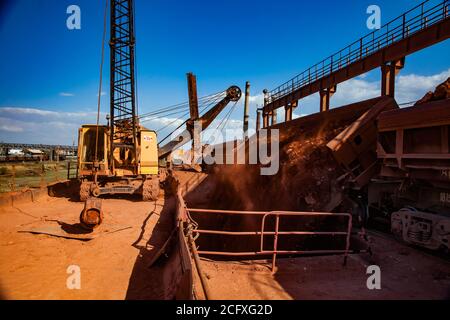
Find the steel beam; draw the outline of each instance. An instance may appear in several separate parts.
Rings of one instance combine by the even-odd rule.
[[[272,110],[271,113],[271,125],[273,125],[277,124],[277,110]]]
[[[196,76],[192,73],[187,73],[188,91],[189,98],[190,116],[190,122],[191,126],[188,126],[192,138],[191,159],[191,164],[193,165],[196,163],[197,157],[201,151],[200,137],[198,133],[194,132],[194,122],[198,120],[199,118],[198,102],[197,89]]]
[[[193,122],[199,118],[198,103],[197,89],[196,76],[192,73],[188,73],[187,75],[188,89],[189,100],[190,114],[190,118]]]

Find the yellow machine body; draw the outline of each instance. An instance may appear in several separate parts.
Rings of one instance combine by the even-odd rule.
[[[95,151],[95,146],[97,138],[97,125],[84,125],[79,129],[78,144],[78,173],[80,176],[84,176],[92,174],[96,158]],[[109,148],[108,127],[104,126],[98,126],[98,137],[97,160],[99,164],[99,168],[98,173],[102,175],[110,175],[109,169],[108,152]]]
[[[159,163],[158,159],[157,136],[154,131],[142,129],[140,132],[140,162],[139,168],[140,174],[145,175],[158,175],[158,163]]]
[[[78,177],[81,181],[80,192],[80,200],[84,201],[92,196],[96,197],[107,194],[141,194],[144,201],[157,199],[159,192],[159,169],[157,136],[155,132],[142,127],[138,127],[137,134],[137,138],[136,159],[134,153],[127,147],[116,147],[111,151],[110,132],[109,126],[84,125],[79,129],[78,146]],[[96,151],[96,140],[98,142]]]

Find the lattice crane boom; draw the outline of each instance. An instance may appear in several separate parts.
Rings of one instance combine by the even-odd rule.
[[[128,149],[131,151],[133,159],[137,159],[136,155],[137,151],[137,125],[135,75],[135,41],[133,0],[111,0],[110,43],[110,146],[110,158],[114,159],[114,152],[116,148]],[[112,168],[115,161],[111,161]],[[137,167],[136,160],[133,165]]]

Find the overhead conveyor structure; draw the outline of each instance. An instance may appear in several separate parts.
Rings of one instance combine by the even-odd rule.
[[[363,74],[376,68],[381,68],[381,95],[394,97],[395,91],[395,77],[405,64],[405,57],[422,49],[432,46],[449,38],[450,34],[450,23],[449,8],[450,2],[447,0],[440,2],[428,0],[409,10],[380,28],[359,39],[336,53],[309,68],[271,91],[265,90],[264,105],[262,111],[263,127],[275,125],[277,120],[276,113],[279,108],[285,107],[285,121],[291,121],[293,110],[299,106],[299,100],[315,93],[320,93],[320,111],[324,112],[330,109],[330,99],[337,89],[338,84]]]

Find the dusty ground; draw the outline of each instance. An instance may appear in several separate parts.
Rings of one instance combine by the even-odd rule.
[[[36,203],[17,205],[13,208],[0,208],[0,287],[2,298],[11,299],[123,299],[127,297],[140,298],[140,292],[132,276],[138,256],[142,250],[151,250],[152,246],[145,247],[158,220],[164,199],[160,199],[157,203],[147,203],[116,199],[104,200],[105,220],[119,228],[132,227],[113,233],[106,233],[91,241],[82,241],[25,233],[18,233],[17,229],[39,225],[54,224],[54,222],[45,222],[41,219],[54,219],[70,224],[76,224],[80,213],[83,207],[82,203],[72,202],[66,198],[45,198]],[[70,265],[78,265],[81,269],[81,290],[68,290],[66,284],[68,276],[67,269]],[[157,289],[153,294],[158,294]]]
[[[45,198],[37,203],[18,205],[14,208],[0,209],[0,281],[2,298],[11,299],[158,299],[165,298],[160,266],[148,269],[149,255],[167,239],[168,229],[163,219],[158,223],[163,206],[163,197],[156,203],[144,203],[121,199],[110,199],[104,202],[105,218],[115,227],[132,227],[113,233],[106,233],[91,241],[86,242],[49,236],[16,232],[21,228],[44,223],[42,219],[55,219],[74,225],[78,220],[78,215],[83,205],[65,198]],[[342,267],[342,257],[309,257],[278,260],[278,271],[272,276],[268,264],[261,263],[202,262],[215,298],[228,299],[415,299],[423,298],[440,299],[450,299],[450,263],[406,246],[388,238],[373,236],[374,255],[372,262],[366,254],[350,256],[347,267]],[[370,264],[380,265],[382,274],[382,289],[371,291],[366,288],[366,267]],[[81,290],[70,290],[66,288],[67,268],[71,265],[78,265],[81,269]]]
[[[140,197],[119,199],[112,197],[103,201],[104,222],[99,229],[100,235],[90,242],[28,233],[18,233],[22,229],[37,227],[58,227],[58,221],[67,225],[69,231],[79,223],[79,215],[85,204],[76,201],[73,195],[63,187],[55,189],[55,197],[46,197],[34,203],[18,204],[13,207],[0,207],[0,298],[7,299],[167,299],[170,295],[169,288],[163,284],[170,281],[165,271],[164,256],[151,269],[149,266],[155,255],[169,237],[173,229],[174,199],[165,196],[163,190],[157,202],[141,202]],[[66,284],[68,276],[67,268],[72,265],[78,265],[81,270],[81,290],[68,290]],[[203,176],[190,172],[177,172],[177,176],[184,188],[193,188]]]
[[[270,271],[271,262],[216,262],[203,260],[202,265],[209,282],[213,297],[223,299],[294,299],[298,300],[309,299],[450,299],[450,263],[403,245],[391,239],[372,235],[374,254],[371,259],[368,254],[350,255],[347,266],[343,267],[343,256],[286,258],[277,260],[278,270],[273,276]],[[366,274],[367,266],[375,264],[381,267],[381,290],[368,290],[366,283],[368,276]]]
[[[145,203],[135,199],[122,199],[112,198],[104,201],[105,223],[98,237],[90,241],[83,241],[26,233],[19,233],[18,230],[35,226],[55,225],[54,219],[69,225],[76,225],[83,204],[64,197],[46,197],[35,203],[23,204],[0,209],[0,298],[7,299],[167,299],[170,295],[166,285],[170,280],[170,273],[165,272],[164,255],[161,261],[151,268],[149,266],[155,254],[171,233],[174,199],[161,196],[157,203]],[[288,258],[278,260],[278,271],[272,276],[268,263],[224,262],[201,261],[215,298],[220,299],[421,299],[450,299],[450,263],[440,258],[427,254],[385,237],[372,234],[374,256],[370,259],[367,254],[353,255],[348,259],[348,264],[344,269],[341,256]],[[381,290],[370,291],[366,287],[366,266],[377,263],[381,268]],[[77,264],[81,270],[81,290],[68,290],[66,283],[68,278],[67,267]],[[181,175],[182,184],[195,184],[199,175],[192,179],[192,174]],[[204,196],[208,193],[199,187],[199,192]]]

